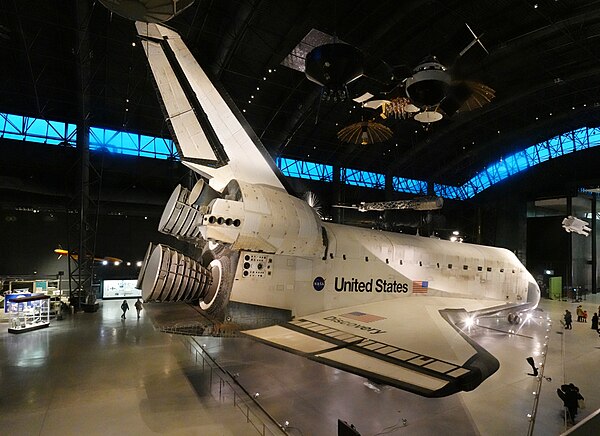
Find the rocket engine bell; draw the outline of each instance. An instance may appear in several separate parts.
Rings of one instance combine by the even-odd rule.
[[[251,184],[233,180],[220,192],[210,187],[204,180],[200,180],[191,191],[179,185],[172,192],[159,222],[159,231],[190,242],[207,242],[201,261],[196,261],[172,248],[160,244],[150,247],[138,279],[138,285],[145,301],[199,301],[202,309],[210,313],[218,312],[225,306],[231,290],[240,250],[299,256],[321,256],[324,250],[323,231],[320,218],[305,201],[291,196],[283,190],[266,185]],[[217,248],[213,248],[210,243],[218,243]]]
[[[143,267],[140,271],[137,287],[142,290],[143,301],[181,301],[188,302],[201,299],[210,294],[213,282],[213,276],[212,272],[193,259],[170,247],[160,244],[154,245],[150,244]]]

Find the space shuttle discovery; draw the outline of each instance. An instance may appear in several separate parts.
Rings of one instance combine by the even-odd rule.
[[[510,322],[519,322],[520,314],[537,306],[541,294],[535,280],[512,252],[504,249],[352,227],[322,221],[307,203],[289,193],[283,176],[226,93],[211,82],[176,32],[158,24],[136,23],[182,163],[203,176],[191,190],[177,185],[168,201],[159,224],[159,231],[204,246],[203,254],[196,260],[162,244],[150,245],[137,282],[145,301],[196,301],[209,316],[217,317],[231,301],[288,310],[293,314],[290,322],[243,332],[257,340],[325,364],[428,397],[438,397],[474,389],[499,368],[499,362],[462,331],[475,317],[504,313]]]

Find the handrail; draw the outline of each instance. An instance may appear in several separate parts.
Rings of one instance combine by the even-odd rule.
[[[249,392],[236,380],[235,376],[221,366],[209,355],[204,346],[199,343],[195,337],[188,337],[188,341],[190,345],[190,351],[195,352],[196,364],[199,355],[202,359],[203,371],[206,362],[211,370],[211,385],[212,383],[212,369],[218,370],[217,375],[219,378],[219,395],[221,395],[222,390],[225,385],[229,387],[233,393],[233,399],[234,405],[245,415],[247,422],[251,424],[262,436],[271,435],[287,435],[286,425],[281,424],[263,408]],[[267,419],[263,419],[251,408],[258,408]],[[251,418],[251,413],[259,422],[260,429]],[[241,404],[245,405],[245,411],[241,406]],[[237,391],[242,390],[242,395]],[[238,399],[242,400],[241,403]],[[233,385],[230,381],[233,381]]]
[[[533,393],[534,399],[531,413],[527,414],[529,421],[529,425],[527,435],[532,436],[534,428],[542,385],[545,378],[544,375],[545,364],[547,356],[549,337],[549,331],[550,333],[552,322],[546,317],[547,325],[546,334],[544,338],[545,342],[543,345],[543,351],[541,352],[542,358],[542,362],[539,363],[540,370],[537,376],[537,385],[536,389]]]

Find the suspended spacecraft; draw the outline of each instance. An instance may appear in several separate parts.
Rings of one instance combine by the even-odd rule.
[[[587,222],[572,216],[567,216],[569,217],[563,219],[562,223],[562,227],[569,233],[574,232],[588,237],[591,230],[590,226],[589,228]]]

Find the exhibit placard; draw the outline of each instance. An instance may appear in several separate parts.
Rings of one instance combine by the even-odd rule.
[[[137,283],[137,279],[125,279],[121,280],[104,280],[102,288],[102,299],[119,298],[134,298],[142,296],[141,290],[136,288]]]

